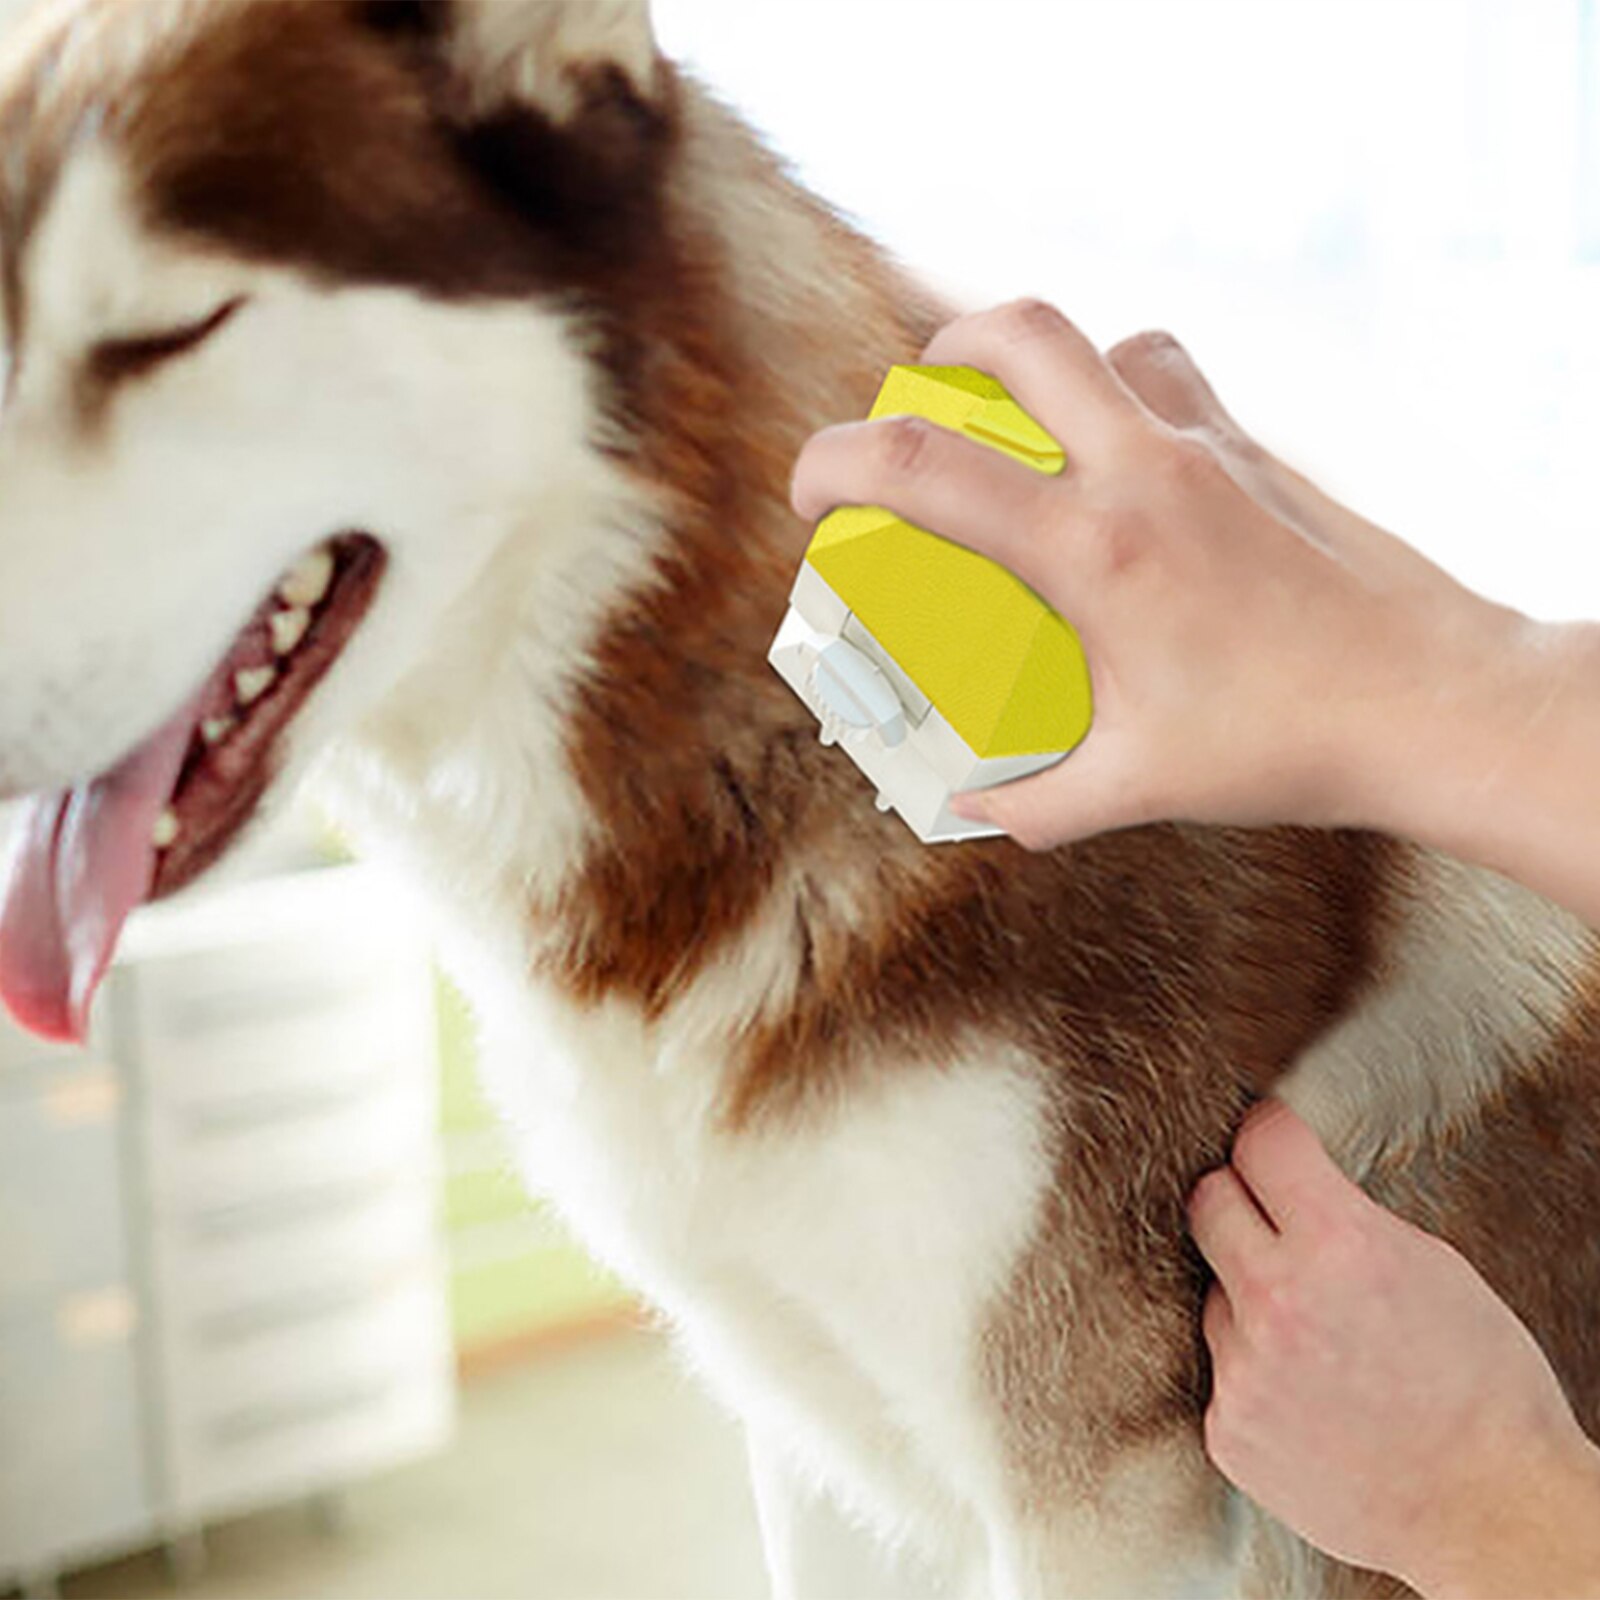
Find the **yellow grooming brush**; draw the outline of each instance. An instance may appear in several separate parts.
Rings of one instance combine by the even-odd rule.
[[[820,521],[794,584],[786,617],[768,655],[772,664],[819,719],[823,743],[838,743],[877,788],[879,809],[894,809],[925,843],[989,835],[996,830],[951,815],[949,797],[1037,772],[1063,758],[1088,732],[1093,712],[1089,677],[1081,646],[1071,626],[1014,575],[993,561],[878,508],[848,506]],[[1061,448],[992,378],[969,367],[895,366],[890,370],[869,415],[918,414],[1051,475],[1065,466]]]

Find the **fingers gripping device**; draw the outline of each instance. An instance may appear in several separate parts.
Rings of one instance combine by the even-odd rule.
[[[876,788],[878,809],[896,811],[924,843],[985,836],[997,830],[952,815],[950,797],[1038,772],[1063,758],[1087,733],[1093,712],[1088,669],[1075,630],[1023,582],[997,563],[876,507],[846,507],[819,522],[794,584],[786,616],[769,652],[769,661],[819,720],[821,742],[840,746]],[[1060,446],[989,376],[968,367],[894,366],[869,415],[918,414],[1049,475],[1065,465]]]

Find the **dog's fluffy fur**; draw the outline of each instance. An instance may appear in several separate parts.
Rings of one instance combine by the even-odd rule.
[[[615,0],[63,0],[16,41],[0,113],[0,243],[10,359],[0,459],[0,792],[22,792],[101,770],[173,710],[299,550],[345,528],[383,539],[390,570],[370,616],[280,751],[279,794],[312,764],[358,833],[427,883],[482,1021],[488,1078],[527,1164],[590,1245],[666,1311],[694,1362],[748,1425],[777,1589],[790,1592],[785,1483],[818,1481],[882,1532],[1001,1595],[1387,1592],[1386,1582],[1317,1559],[1228,1492],[1203,1456],[1202,1269],[1183,1233],[1183,1196],[1269,1086],[1289,1096],[1379,1198],[1457,1243],[1537,1332],[1590,1432],[1600,1432],[1600,1093],[1596,947],[1571,920],[1502,881],[1367,835],[1148,828],[1032,859],[1005,841],[928,850],[887,817],[763,660],[807,533],[786,509],[788,470],[811,430],[864,412],[887,365],[913,358],[950,310],[793,181],[732,112],[656,51],[643,5]],[[240,295],[248,304],[202,349],[147,376],[97,377],[96,343],[191,318]]]

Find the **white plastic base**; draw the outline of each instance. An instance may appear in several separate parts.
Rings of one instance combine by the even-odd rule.
[[[769,661],[818,719],[823,742],[837,742],[878,791],[878,809],[894,809],[924,844],[994,836],[998,830],[952,815],[948,803],[954,794],[989,787],[1040,771],[1061,760],[1063,752],[982,761],[912,683],[809,563],[802,564],[783,623],[769,652]],[[822,648],[842,637],[874,663],[893,687],[905,711],[906,734],[891,747],[876,728],[846,726],[818,694],[815,671]]]

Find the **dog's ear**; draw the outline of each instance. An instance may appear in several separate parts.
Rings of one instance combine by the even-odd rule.
[[[623,92],[647,108],[657,97],[659,59],[650,20],[648,0],[358,0],[358,11],[368,28],[413,41],[442,73],[456,102],[456,114],[466,120],[490,119],[516,108],[535,110],[555,125],[568,124],[590,104],[601,86],[611,94]]]
[[[651,231],[662,156],[673,135],[676,119],[668,102],[670,77],[658,54],[650,23],[648,0],[354,0],[363,24],[405,53],[423,79],[461,157],[524,217],[549,225],[569,250],[613,254]]]

